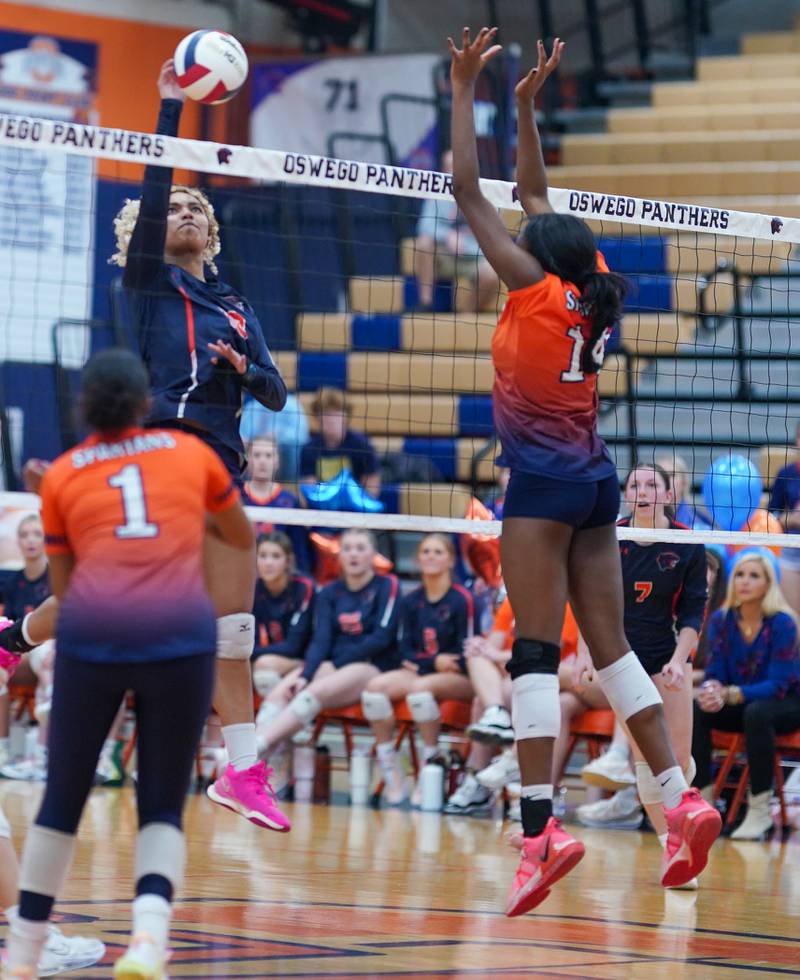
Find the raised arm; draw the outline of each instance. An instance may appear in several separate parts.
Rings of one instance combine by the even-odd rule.
[[[538,63],[515,87],[518,123],[517,169],[517,188],[520,202],[527,215],[532,216],[553,211],[549,203],[546,172],[535,114],[535,97],[558,65],[565,43],[555,38],[551,55],[547,58],[543,40],[537,41]]]
[[[139,212],[136,224],[129,243],[123,281],[125,286],[134,289],[145,289],[160,269],[163,262],[166,226],[173,172],[172,168],[150,165],[145,168]],[[168,59],[162,67],[157,84],[161,100],[156,131],[158,135],[177,136],[182,107],[185,97],[177,82],[172,59]]]
[[[475,82],[484,65],[501,50],[500,46],[492,44],[497,28],[482,28],[474,42],[470,40],[470,28],[463,28],[463,49],[457,48],[451,38],[447,38],[451,57],[452,108],[451,121],[451,135],[453,158],[453,194],[485,256],[498,275],[511,290],[520,289],[542,280],[544,276],[541,266],[533,256],[514,243],[494,206],[483,196],[479,181],[479,169],[474,120],[474,94]]]

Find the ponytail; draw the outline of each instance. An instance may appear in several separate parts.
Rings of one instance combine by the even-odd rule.
[[[591,324],[590,336],[582,355],[582,369],[585,374],[596,374],[602,365],[604,352],[603,336],[606,330],[612,328],[622,317],[622,304],[627,291],[627,282],[621,275],[611,272],[605,273],[594,271],[585,276],[581,285],[581,303]]]

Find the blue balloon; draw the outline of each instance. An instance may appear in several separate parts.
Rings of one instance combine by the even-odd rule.
[[[705,504],[713,519],[715,526],[723,530],[738,530],[743,526],[751,514],[759,505],[762,492],[762,484],[761,477],[755,465],[745,457],[740,455],[720,456],[713,461],[705,476],[703,484],[703,496]]]
[[[300,489],[309,505],[320,510],[366,512],[383,512],[384,504],[370,496],[357,482],[349,469],[343,469],[335,478],[327,482],[314,484],[301,484]]]
[[[767,548],[756,546],[749,546],[736,553],[730,555],[727,562],[726,572],[729,579],[737,562],[747,557],[753,557],[758,556],[768,561],[772,568],[777,581],[780,582],[781,578],[780,564],[774,553]]]

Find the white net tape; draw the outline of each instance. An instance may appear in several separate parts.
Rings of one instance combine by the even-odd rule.
[[[376,531],[400,531],[425,533],[433,531],[500,536],[502,527],[501,522],[493,520],[474,520],[426,516],[390,514],[369,514],[318,510],[263,507],[247,507],[246,511],[252,522],[310,527],[347,528],[357,526]],[[705,544],[785,547],[792,545],[792,538],[782,534],[741,531],[697,531],[676,529],[617,527],[618,539],[646,542],[678,542],[697,541]],[[7,508],[35,511],[41,506],[39,496],[27,493],[0,493],[0,509]]]

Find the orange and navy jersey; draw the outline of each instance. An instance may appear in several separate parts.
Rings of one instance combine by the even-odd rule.
[[[571,606],[567,602],[561,636],[561,659],[563,660],[577,652],[579,630]],[[510,599],[506,597],[496,612],[492,628],[494,632],[502,632],[506,634],[504,649],[511,650],[513,645],[515,621]]]
[[[56,637],[59,655],[100,662],[140,662],[171,659],[212,652],[216,645],[215,615],[203,581],[202,558],[206,513],[217,513],[234,505],[239,495],[217,454],[195,437],[179,431],[129,429],[111,442],[94,435],[57,459],[42,482],[42,513],[46,549],[49,555],[73,555],[75,566],[61,605]]]
[[[459,666],[463,674],[467,672],[463,651],[464,641],[480,633],[480,624],[482,605],[470,591],[460,584],[454,583],[443,597],[435,601],[428,600],[424,586],[418,587],[403,597],[400,607],[400,631],[399,648],[401,659],[416,664],[421,675],[435,672],[435,657],[441,653],[451,653],[459,656]]]
[[[700,632],[704,620],[707,592],[705,547],[701,544],[673,542],[645,545],[629,540],[619,540],[624,590],[624,629],[631,647],[640,657],[650,660],[660,657],[669,657],[674,651],[677,633],[684,627]],[[669,528],[684,528],[681,524],[671,520]],[[619,526],[629,526],[630,520],[618,521]]]
[[[494,424],[503,447],[497,464],[530,473],[577,482],[601,480],[616,470],[596,427],[598,404],[597,375],[582,371],[582,359],[592,328],[580,305],[580,292],[575,285],[546,272],[542,281],[522,289],[511,291],[493,338],[492,353],[496,376],[493,391]],[[597,345],[596,356],[601,361],[613,324],[609,325]],[[608,271],[602,256],[598,253],[598,271]]]
[[[256,584],[253,609],[256,627],[256,644],[253,656],[273,654],[294,658],[302,658],[311,636],[315,591],[312,579],[292,574],[284,592],[274,596],[260,578]]]

